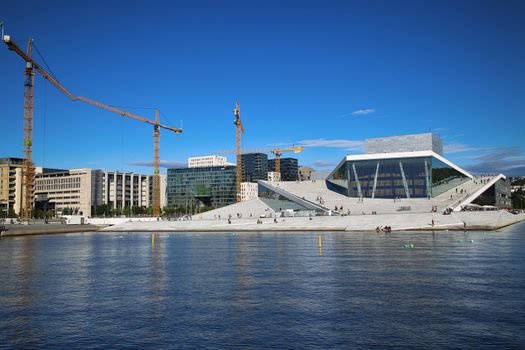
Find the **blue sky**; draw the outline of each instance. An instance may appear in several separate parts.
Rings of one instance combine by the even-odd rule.
[[[525,173],[525,134],[523,126],[525,103],[525,1],[127,1],[96,1],[90,2],[5,0],[0,7],[0,21],[5,21],[5,31],[22,47],[30,35],[54,74],[73,93],[118,106],[127,106],[129,111],[154,118],[152,107],[159,107],[166,124],[185,129],[181,135],[162,132],[161,157],[166,166],[186,161],[186,157],[211,154],[214,150],[235,149],[235,133],[232,110],[237,99],[240,103],[242,120],[246,129],[242,147],[263,148],[279,145],[303,145],[307,147],[298,157],[301,164],[329,170],[346,154],[361,153],[363,140],[367,138],[434,131],[443,138],[447,158],[473,171],[486,172]],[[137,164],[150,163],[152,158],[152,128],[146,124],[126,119],[78,102],[71,102],[37,74],[35,88],[34,159],[38,165],[60,168],[88,167],[149,173],[151,169]],[[24,63],[1,43],[0,56],[0,118],[2,129],[0,156],[22,156],[23,74]]]

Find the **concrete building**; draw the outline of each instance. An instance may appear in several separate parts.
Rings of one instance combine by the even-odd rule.
[[[443,157],[443,146],[441,138],[437,135],[430,133],[425,133],[419,134],[397,136],[380,138],[371,138],[365,140],[365,154],[388,153],[410,152],[419,151],[432,151]]]
[[[408,211],[415,207],[436,210],[436,208],[458,211],[467,210],[487,210],[512,207],[510,186],[504,175],[485,177],[477,177],[446,159],[432,149],[441,150],[440,142],[431,143],[437,139],[430,134],[412,135],[390,138],[383,144],[384,148],[375,148],[376,151],[429,148],[425,150],[347,155],[324,180],[300,182],[289,181],[276,184],[259,180],[259,198],[276,210],[280,208],[291,208],[295,210],[304,210],[316,207],[326,211],[330,210],[343,213],[341,204],[350,211],[358,209],[354,203],[360,203],[361,208],[367,207],[372,211],[382,210],[393,205],[396,211]],[[416,142],[409,144],[407,140],[423,140],[420,144]],[[328,208],[326,202],[331,202]],[[362,205],[366,200],[367,206]]]
[[[95,212],[97,206],[108,205],[109,209],[122,209],[136,207],[142,207],[147,208],[152,206],[152,175],[147,175],[131,173],[111,172],[82,168],[38,174],[35,178],[35,196],[38,201],[45,201],[54,208],[57,214],[61,214],[65,207],[86,216],[92,216]],[[165,177],[161,176],[161,208],[165,206]]]
[[[242,169],[242,182],[256,182],[259,180],[267,180],[268,172],[268,159],[267,154],[263,153],[249,153],[241,155]]]
[[[298,161],[296,158],[292,158],[286,157],[288,158],[280,158],[280,165],[281,181],[298,181]],[[275,159],[268,159],[268,171],[276,171],[275,163]]]
[[[268,181],[273,182],[277,182],[281,180],[280,176],[281,175],[274,171],[270,171],[269,173],[268,171]]]
[[[19,158],[0,158],[0,210],[3,217],[7,217],[13,212],[18,215],[20,213],[22,194],[21,195],[22,187],[22,173],[23,159]]]
[[[35,175],[35,197],[37,201],[46,201],[55,209],[56,214],[61,214],[65,208],[69,208],[81,215],[90,216],[92,211],[92,204],[102,204],[102,188],[97,186],[102,179],[102,174],[100,171],[83,168],[81,169],[74,169],[66,171],[54,172]]]
[[[244,182],[242,183],[241,184],[241,202],[244,202],[250,200],[257,199],[258,197],[258,183]]]
[[[205,167],[220,166],[224,166],[228,164],[227,161],[226,157],[219,156],[213,155],[208,156],[192,157],[188,158],[188,168]]]
[[[103,204],[108,204],[113,209],[121,209],[129,207],[151,207],[153,203],[152,200],[152,194],[153,190],[152,186],[153,180],[153,175],[147,175],[131,173],[113,172],[104,172],[104,178],[102,192],[103,200]],[[161,181],[161,194],[162,192],[162,179]]]
[[[299,181],[308,181],[312,179],[312,173],[314,170],[313,168],[305,166],[301,166],[300,168],[299,166],[298,173]]]
[[[9,216],[9,213],[19,215],[24,201],[22,194],[22,182],[23,160],[22,158],[17,158],[7,157],[5,158],[0,158],[0,213],[4,216]],[[52,169],[39,167],[35,167],[35,175],[43,173],[63,171],[59,169]]]
[[[217,208],[236,202],[236,166],[214,166],[212,167],[178,168],[168,169],[167,176],[167,205],[171,207],[183,207],[193,208],[205,206]]]

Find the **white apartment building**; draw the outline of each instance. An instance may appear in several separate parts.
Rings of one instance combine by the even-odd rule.
[[[224,166],[228,164],[227,161],[226,157],[225,157],[213,155],[209,156],[193,157],[188,158],[188,168],[206,167],[217,166]]]
[[[241,185],[241,202],[244,202],[250,200],[259,198],[258,197],[258,185],[257,183],[247,182],[242,182]]]

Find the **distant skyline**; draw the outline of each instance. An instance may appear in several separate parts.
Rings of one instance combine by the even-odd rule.
[[[243,148],[303,145],[306,149],[295,156],[300,164],[329,171],[347,154],[362,153],[365,138],[432,132],[443,138],[445,157],[470,171],[479,173],[496,172],[511,175],[525,175],[525,134],[523,126],[525,103],[525,1],[191,1],[106,1],[102,2],[32,1],[23,2],[7,0],[2,3],[0,22],[4,22],[4,31],[23,48],[29,35],[36,41],[35,59],[54,74],[73,94],[88,97],[154,119],[154,106],[161,110],[163,123],[184,129],[180,136],[162,131],[161,156],[163,168],[185,164],[188,157],[214,154],[214,150],[235,149],[234,106],[238,100],[246,132],[243,137]],[[37,165],[54,168],[92,168],[150,173],[153,154],[152,127],[69,99],[36,73],[35,85],[34,159]],[[1,157],[22,157],[23,115],[23,60],[0,43],[0,120],[2,127]]]

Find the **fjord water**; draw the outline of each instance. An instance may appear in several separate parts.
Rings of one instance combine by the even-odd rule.
[[[525,223],[493,232],[443,232],[345,233],[157,233],[153,244],[150,233],[94,233],[40,236],[5,239],[0,241],[0,348],[116,348],[375,348],[432,349],[455,348],[497,349],[525,347]],[[407,243],[413,243],[413,249],[402,247]]]

